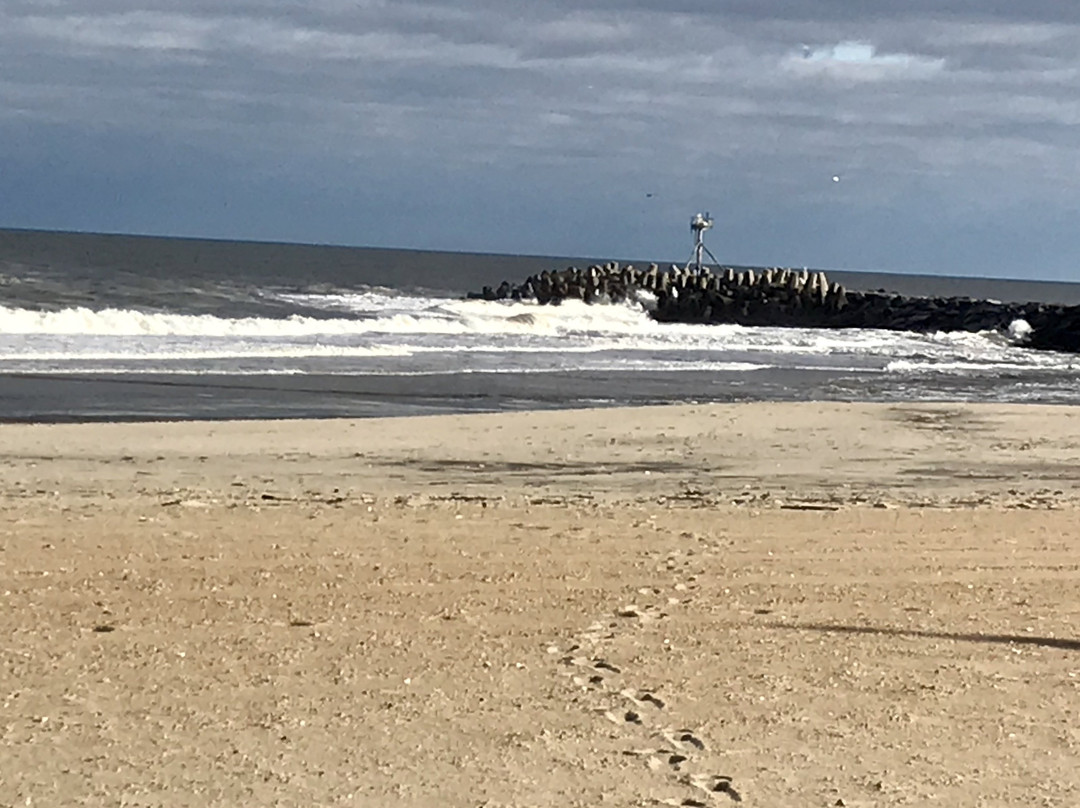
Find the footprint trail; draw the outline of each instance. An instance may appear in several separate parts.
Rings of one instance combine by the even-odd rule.
[[[661,557],[655,570],[674,579],[668,587],[644,587],[638,590],[635,602],[620,606],[592,623],[564,643],[548,645],[547,652],[558,659],[557,669],[587,713],[610,724],[626,743],[622,755],[640,760],[657,778],[657,794],[667,790],[672,796],[649,798],[642,804],[681,806],[708,806],[743,801],[730,776],[716,773],[716,757],[698,729],[671,724],[668,712],[675,695],[662,693],[635,670],[632,662],[616,658],[622,641],[651,632],[664,623],[671,611],[692,602],[701,570],[696,568],[697,552],[670,552]]]

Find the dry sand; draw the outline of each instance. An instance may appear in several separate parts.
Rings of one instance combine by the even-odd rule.
[[[1032,406],[756,404],[380,420],[85,425],[0,427],[0,805],[589,806],[599,805],[914,806],[1080,806],[1080,635],[1077,542],[1080,508],[1080,409]]]

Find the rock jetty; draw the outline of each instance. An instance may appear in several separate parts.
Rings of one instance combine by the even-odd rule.
[[[891,294],[882,291],[855,291],[828,280],[825,273],[787,269],[737,270],[730,268],[697,271],[674,266],[662,271],[656,263],[642,269],[610,262],[600,265],[541,272],[516,285],[504,280],[497,288],[488,287],[468,297],[490,300],[527,300],[556,305],[570,298],[592,303],[647,299],[652,318],[664,322],[827,328],[869,328],[921,332],[948,331],[1009,331],[1017,320],[1025,320],[1031,329],[1023,338],[1029,347],[1080,353],[1080,307],[1041,303],[1006,303],[962,297],[920,297]]]

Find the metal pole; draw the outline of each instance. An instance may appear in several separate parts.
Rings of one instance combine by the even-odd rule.
[[[694,248],[691,257],[686,266],[686,270],[693,268],[696,273],[700,275],[704,272],[703,257],[704,253],[708,253],[712,258],[712,253],[704,246],[704,231],[712,227],[712,218],[699,213],[691,219],[691,229],[695,237]]]

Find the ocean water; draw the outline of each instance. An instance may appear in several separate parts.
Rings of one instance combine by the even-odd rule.
[[[549,306],[464,299],[466,292],[538,272],[607,258],[522,257],[14,231],[0,231],[0,420],[56,421],[105,419],[365,416],[696,401],[774,400],[1080,402],[1080,357],[1026,350],[999,333],[914,334],[874,330],[820,330],[660,324],[649,319],[647,303]],[[1080,303],[1080,286],[1070,284],[828,272],[850,288],[885,289],[906,294],[956,294],[1005,300]]]

